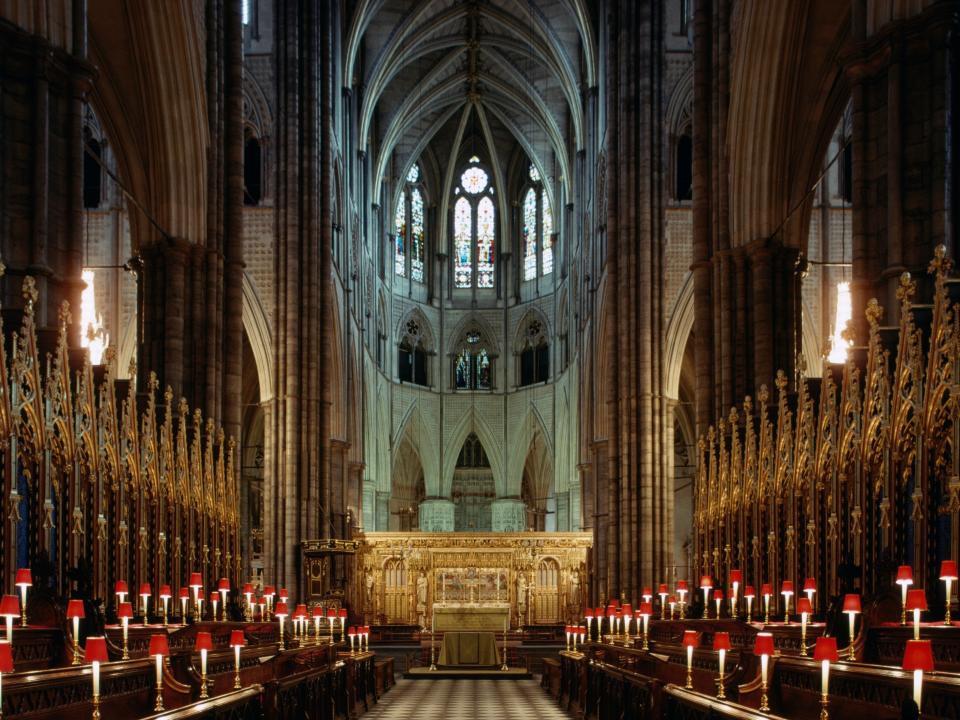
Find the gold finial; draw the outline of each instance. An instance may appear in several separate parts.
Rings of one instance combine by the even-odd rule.
[[[707,437],[709,444],[713,444],[715,437],[715,429],[713,425],[710,425],[708,429]]]
[[[726,423],[724,419],[720,418],[717,425],[718,429],[718,434],[722,437],[726,432]]]
[[[165,404],[171,404],[172,402],[173,394],[172,387],[168,385],[165,389],[164,396],[164,400]]]
[[[137,369],[136,360],[133,358],[131,358],[128,369],[128,374],[130,378],[135,378]]]
[[[32,276],[26,276],[23,281],[22,288],[22,294],[26,302],[26,312],[32,315],[33,311],[33,306],[38,298],[38,293],[35,281]]]
[[[752,414],[753,405],[753,401],[751,395],[746,395],[743,404],[745,415],[748,416]]]
[[[904,272],[900,275],[899,284],[896,293],[897,298],[905,308],[909,308],[916,289],[916,285],[913,281],[909,272]]]
[[[185,397],[181,397],[178,403],[178,414],[184,417],[189,413],[189,407]]]
[[[59,319],[62,327],[65,328],[67,325],[72,324],[72,315],[70,309],[70,304],[68,300],[63,300],[60,307],[59,314]]]
[[[6,267],[4,263],[0,260],[0,277],[3,277],[5,274]]]
[[[224,431],[222,427],[217,427],[217,440],[218,444],[222,445],[224,440],[225,435]]]
[[[788,381],[786,375],[782,369],[778,369],[775,380],[775,385],[779,391],[783,392],[788,385]]]
[[[841,337],[847,342],[851,344],[855,343],[856,338],[856,334],[852,320],[848,320],[844,328],[841,332]]]
[[[736,407],[732,406],[730,410],[729,417],[729,422],[731,429],[735,428],[738,424],[738,412]]]
[[[869,302],[865,311],[866,317],[872,329],[878,327],[879,323],[879,320],[883,314],[883,308],[879,303],[876,298],[872,298]]]
[[[148,377],[148,391],[152,393],[156,391],[159,387],[159,383],[158,378],[156,372],[151,370]]]
[[[761,384],[758,394],[758,400],[760,403],[762,405],[767,403],[769,399],[769,390],[766,384]]]

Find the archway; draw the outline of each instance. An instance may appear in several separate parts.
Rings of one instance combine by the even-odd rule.
[[[388,527],[390,531],[419,531],[419,506],[426,495],[422,462],[416,447],[405,435],[397,448],[394,461],[389,506]]]
[[[454,504],[454,530],[464,532],[488,532],[492,530],[492,503],[496,496],[495,485],[490,463],[483,445],[477,435],[471,432],[465,439],[457,459],[451,490],[451,498]]]

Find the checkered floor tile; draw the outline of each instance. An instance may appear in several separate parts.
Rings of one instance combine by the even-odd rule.
[[[363,716],[364,720],[492,720],[526,720],[532,718],[547,720],[567,720],[573,716],[565,712],[543,691],[535,680],[502,681],[494,680],[458,680],[401,680],[388,692]]]

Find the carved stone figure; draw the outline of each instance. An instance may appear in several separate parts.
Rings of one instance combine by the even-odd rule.
[[[421,628],[426,628],[426,619],[427,597],[428,582],[424,572],[422,570],[416,582],[416,608],[418,619],[418,623]]]
[[[527,606],[527,583],[525,575],[523,572],[519,572],[517,576],[516,587],[517,608],[522,622],[525,618]]]
[[[374,591],[373,593],[375,581],[373,573],[368,571],[365,577],[365,596],[366,606],[369,610],[373,610]]]

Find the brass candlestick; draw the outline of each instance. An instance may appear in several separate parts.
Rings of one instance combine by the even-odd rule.
[[[209,697],[207,689],[207,674],[205,668],[201,677],[200,690],[199,699],[206,699]]]
[[[819,716],[820,720],[829,720],[829,716],[827,707],[829,702],[828,695],[827,693],[822,693],[820,702],[821,708],[820,714]]]
[[[508,671],[507,654],[507,631],[505,628],[504,633],[503,658],[503,662],[501,667],[501,671]]]
[[[100,720],[101,716],[99,708],[100,706],[100,697],[99,693],[93,695],[92,703],[93,707],[92,714],[92,720]]]
[[[717,699],[726,700],[725,689],[722,675],[717,678],[718,691],[717,695]]]
[[[165,709],[163,704],[162,689],[162,678],[158,676],[156,686],[156,699],[154,709],[155,712],[159,712]]]
[[[431,656],[430,671],[436,671],[437,669],[435,662],[434,637],[434,633],[435,632],[431,631],[431,644],[430,648]]]
[[[764,679],[762,682],[761,695],[760,707],[759,708],[761,712],[770,712],[770,708],[768,700],[767,689],[768,689],[766,680]]]
[[[800,656],[807,656],[808,654],[806,644],[806,635],[807,637],[806,628],[807,622],[802,622],[801,627],[801,641]]]

